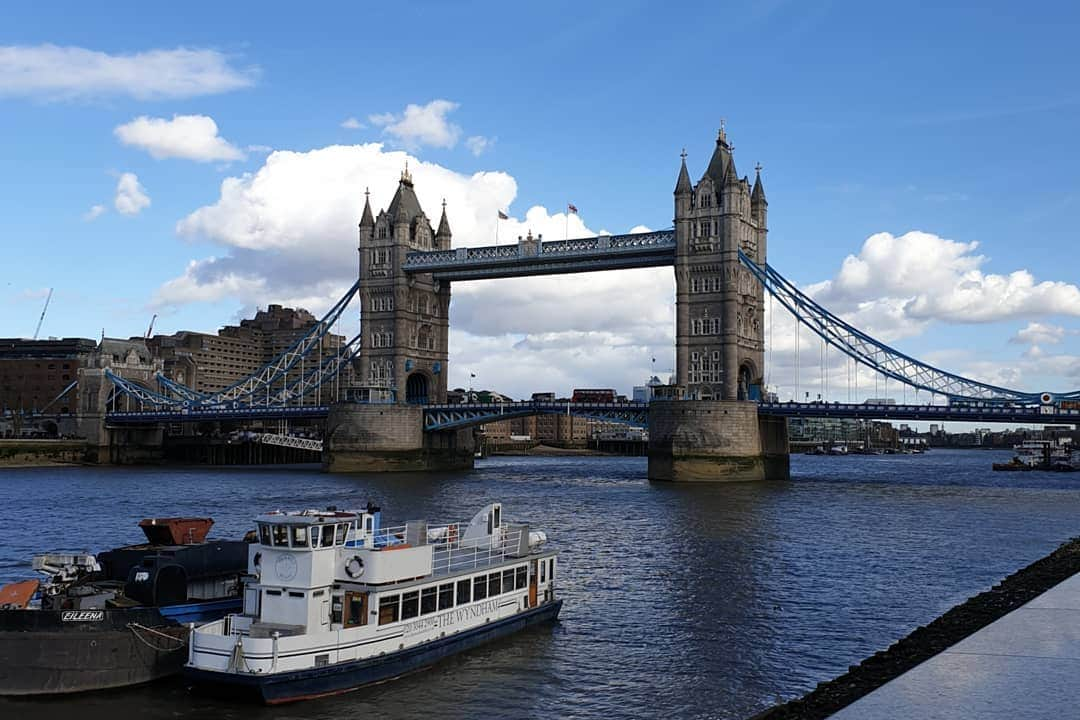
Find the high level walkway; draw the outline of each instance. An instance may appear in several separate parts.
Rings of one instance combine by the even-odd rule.
[[[924,720],[1055,720],[1080,717],[1080,573],[1067,580],[831,716],[831,720],[894,720],[905,718]]]

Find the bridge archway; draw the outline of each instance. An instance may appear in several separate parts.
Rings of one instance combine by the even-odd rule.
[[[754,383],[754,370],[750,362],[745,362],[739,367],[738,376],[738,400],[743,401],[751,399],[751,387]]]
[[[429,390],[430,384],[428,378],[424,373],[418,372],[414,372],[408,376],[406,383],[406,402],[409,404],[427,404],[429,400]]]

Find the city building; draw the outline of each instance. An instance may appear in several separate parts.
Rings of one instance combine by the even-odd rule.
[[[163,363],[166,376],[203,394],[219,391],[251,375],[295,344],[317,324],[318,320],[309,311],[272,304],[265,310],[259,310],[253,318],[241,320],[239,324],[222,327],[217,334],[183,331],[170,335],[155,335],[146,344]],[[343,335],[329,333],[322,339],[322,349],[327,358],[333,356],[346,342]],[[334,386],[321,388],[321,401],[328,402],[333,398]]]
[[[653,398],[655,394],[655,388],[662,386],[663,384],[659,378],[654,375],[649,379],[645,385],[633,387],[632,397],[634,402],[650,402]]]
[[[0,413],[33,413],[45,411],[66,415],[75,411],[79,370],[88,366],[98,347],[95,341],[83,338],[71,338],[39,340],[0,338]]]

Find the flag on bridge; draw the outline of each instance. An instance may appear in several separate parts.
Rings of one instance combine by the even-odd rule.
[[[508,220],[509,218],[508,214],[504,213],[503,211],[499,210],[498,213],[498,218],[501,220]]]
[[[570,213],[577,214],[578,210],[576,206],[572,204],[568,203],[567,208]]]

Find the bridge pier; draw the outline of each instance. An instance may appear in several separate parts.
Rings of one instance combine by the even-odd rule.
[[[419,406],[387,404],[353,404],[343,403],[330,406],[323,452],[323,468],[329,472],[398,472],[472,469],[474,460],[473,429],[467,429],[424,432],[423,408]]]
[[[759,416],[756,403],[740,401],[685,400],[655,400],[650,403],[649,416],[648,476],[650,480],[682,482],[787,480],[790,473],[786,418]]]

